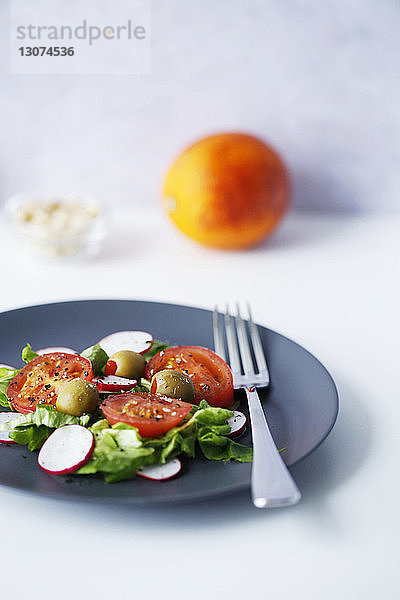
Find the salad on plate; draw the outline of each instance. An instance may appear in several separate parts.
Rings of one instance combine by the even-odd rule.
[[[38,451],[38,466],[51,474],[97,475],[109,483],[139,476],[154,480],[166,480],[180,473],[183,460],[202,455],[208,460],[251,462],[252,449],[234,440],[245,428],[246,416],[235,409],[232,375],[228,365],[211,350],[198,346],[183,346],[171,347],[144,331],[118,331],[105,337],[94,345],[79,353],[69,347],[47,348],[34,351],[28,343],[22,351],[22,358],[26,365],[20,370],[4,364],[0,366],[0,444],[24,444],[31,451]]]

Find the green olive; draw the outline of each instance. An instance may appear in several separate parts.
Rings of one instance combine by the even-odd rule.
[[[179,398],[186,402],[193,403],[194,397],[194,386],[192,381],[188,375],[172,369],[165,369],[156,373],[153,377],[151,383],[151,392],[173,398]]]
[[[123,350],[117,352],[110,356],[110,360],[114,361],[117,365],[117,369],[114,374],[121,377],[136,379],[143,377],[146,361],[142,355],[133,351],[127,350]]]
[[[86,413],[93,413],[99,403],[99,394],[96,385],[92,383],[79,378],[75,378],[63,384],[59,391],[56,403],[56,407],[59,412],[76,416],[80,416]]]

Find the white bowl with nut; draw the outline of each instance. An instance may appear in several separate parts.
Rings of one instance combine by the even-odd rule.
[[[4,207],[8,219],[17,234],[31,245],[40,254],[49,257],[70,257],[83,254],[90,255],[96,254],[106,234],[106,222],[102,206],[94,200],[72,196],[62,196],[18,195],[9,199]]]

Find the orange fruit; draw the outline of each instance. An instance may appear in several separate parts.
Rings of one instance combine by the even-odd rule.
[[[285,213],[289,205],[289,175],[283,161],[271,147],[256,137],[240,133],[221,133],[201,139],[182,152],[171,166],[165,178],[163,189],[163,204],[170,218],[183,233],[202,244],[222,249],[239,249],[257,244],[273,231]]]

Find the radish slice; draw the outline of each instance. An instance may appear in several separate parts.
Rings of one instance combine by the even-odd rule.
[[[159,465],[152,465],[140,468],[137,472],[137,475],[146,479],[157,481],[161,481],[169,479],[173,477],[179,473],[181,469],[181,462],[177,457],[163,464]]]
[[[234,415],[227,420],[227,424],[231,427],[231,430],[227,437],[236,437],[244,431],[247,419],[245,415],[241,412],[235,410],[233,411]]]
[[[66,347],[50,347],[46,348],[40,349],[34,351],[39,355],[49,354],[57,352],[65,353],[70,354],[78,354],[76,350]]]
[[[143,331],[119,331],[105,337],[98,342],[105,352],[110,356],[116,352],[122,350],[130,350],[138,353],[143,354],[149,350],[153,343],[153,338],[151,334]]]
[[[100,378],[93,379],[93,383],[95,383],[100,393],[113,393],[121,391],[128,391],[132,389],[137,384],[137,380],[133,379],[125,378],[114,375],[111,375]]]
[[[8,422],[21,415],[19,413],[11,412],[0,412],[0,424]],[[14,444],[15,442],[8,436],[8,432],[0,431],[0,443]]]
[[[63,426],[55,430],[46,441],[43,445],[38,456],[38,464],[46,471],[53,474],[65,474],[75,471],[88,461],[92,453],[94,446],[94,436],[89,430],[80,425],[73,424]]]

